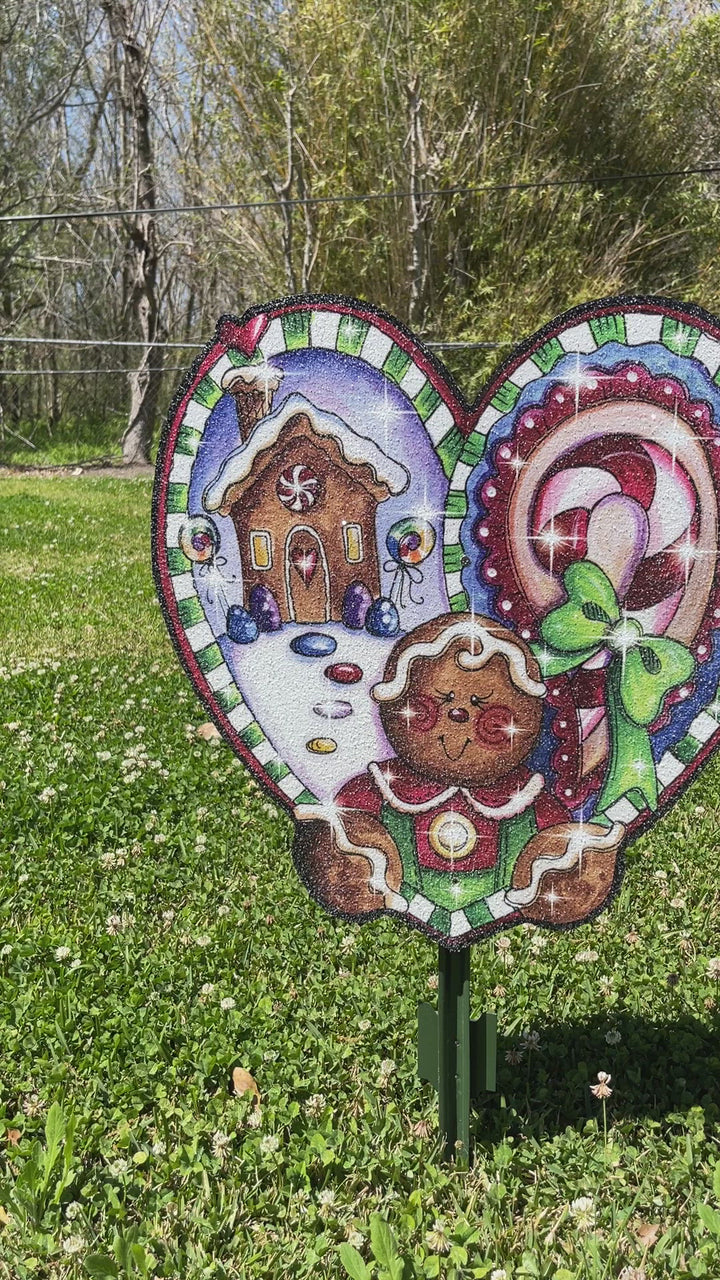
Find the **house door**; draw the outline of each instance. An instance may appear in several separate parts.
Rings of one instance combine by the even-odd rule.
[[[289,618],[300,623],[324,622],[330,619],[330,587],[327,560],[322,543],[318,535],[306,526],[296,526],[289,534],[286,542],[285,563],[285,577]]]

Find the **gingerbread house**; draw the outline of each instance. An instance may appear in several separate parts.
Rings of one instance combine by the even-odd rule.
[[[283,621],[318,623],[341,619],[345,592],[352,583],[362,582],[376,599],[380,594],[380,570],[375,528],[377,504],[404,491],[410,481],[406,468],[386,455],[377,444],[350,428],[338,415],[320,410],[299,393],[289,395],[276,411],[258,419],[240,448],[230,453],[203,497],[206,511],[231,516],[236,531],[241,559],[244,599],[247,608],[253,588],[262,585],[272,593]]]

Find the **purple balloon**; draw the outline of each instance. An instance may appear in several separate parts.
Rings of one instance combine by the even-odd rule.
[[[357,581],[350,584],[345,591],[342,609],[342,623],[349,629],[359,630],[364,627],[367,614],[372,604],[372,596],[369,590],[363,582]]]
[[[250,592],[249,603],[250,612],[261,632],[273,632],[281,629],[282,623],[278,606],[273,593],[266,587],[259,585],[255,585]]]

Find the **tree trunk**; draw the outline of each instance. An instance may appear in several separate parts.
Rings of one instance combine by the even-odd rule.
[[[103,7],[107,15],[113,37],[121,45],[123,58],[121,92],[128,145],[128,159],[132,172],[133,205],[139,211],[134,216],[127,251],[128,300],[136,335],[143,345],[137,368],[129,374],[130,390],[129,421],[122,439],[123,464],[148,463],[162,380],[163,349],[157,345],[165,337],[159,314],[158,297],[158,252],[156,228],[153,213],[156,206],[155,168],[149,118],[146,54],[138,35],[132,31],[132,6],[124,0],[104,0]]]

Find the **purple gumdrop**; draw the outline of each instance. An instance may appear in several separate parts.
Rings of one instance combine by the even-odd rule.
[[[372,596],[369,590],[363,582],[357,581],[350,584],[345,591],[342,610],[342,622],[347,628],[360,630],[364,627],[367,614],[372,604]]]
[[[266,587],[259,585],[255,585],[250,592],[249,603],[249,610],[261,632],[273,632],[281,629],[282,623],[278,605],[272,592]]]

